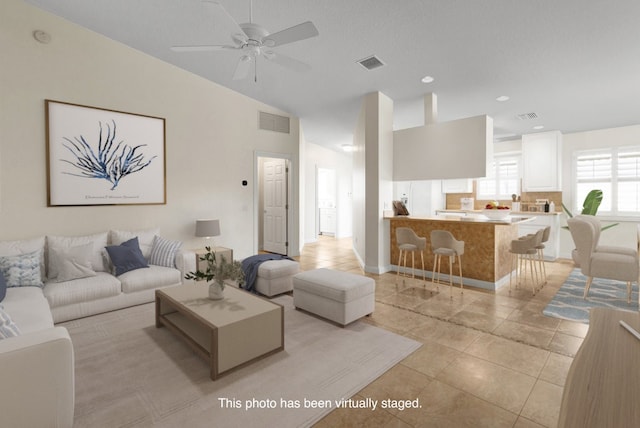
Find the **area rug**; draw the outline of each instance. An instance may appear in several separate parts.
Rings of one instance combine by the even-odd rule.
[[[341,399],[350,397],[420,347],[420,343],[360,321],[343,328],[294,309],[291,295],[273,299],[285,307],[285,350],[254,363],[214,381],[210,379],[207,364],[166,328],[156,328],[154,322],[154,304],[148,304],[61,324],[69,330],[74,345],[76,372],[75,427],[124,427],[149,426],[172,427],[218,427],[257,426],[300,427],[311,426],[335,408]],[[416,397],[388,397],[392,399],[412,399]]]
[[[579,269],[574,269],[551,301],[543,311],[543,315],[564,319],[588,323],[590,307],[604,307],[629,311],[638,311],[638,292],[637,285],[633,283],[631,302],[627,304],[627,291],[625,282],[598,278],[594,278],[586,300],[583,297],[587,277],[583,275]]]

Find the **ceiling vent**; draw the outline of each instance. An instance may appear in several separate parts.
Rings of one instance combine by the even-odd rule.
[[[379,58],[374,55],[371,56],[357,61],[358,63],[368,70],[372,70],[381,67],[385,65]]]
[[[537,119],[538,117],[538,115],[534,112],[529,112],[531,113],[520,114],[516,116],[519,120],[528,120]]]
[[[259,129],[277,132],[285,133],[290,134],[290,121],[289,117],[282,116],[264,112],[259,112]]]

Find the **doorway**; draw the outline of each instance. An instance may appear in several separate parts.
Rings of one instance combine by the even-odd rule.
[[[336,202],[337,198],[336,177],[336,171],[332,169],[318,167],[316,173],[316,181],[317,185],[316,200],[317,213],[318,235],[323,235],[335,237],[337,228],[336,215]]]
[[[285,158],[271,157],[258,157],[259,207],[259,216],[258,223],[260,240],[259,245],[260,250],[277,254],[288,255],[289,217],[289,188],[290,184],[289,169],[289,160]]]

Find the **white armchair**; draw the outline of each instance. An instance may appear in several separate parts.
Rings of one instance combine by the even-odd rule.
[[[627,300],[630,302],[632,282],[639,282],[640,268],[638,251],[621,247],[602,247],[598,245],[600,229],[598,224],[584,216],[577,216],[567,221],[572,237],[576,246],[577,256],[582,273],[588,277],[585,285],[584,298],[586,298],[591,284],[594,277],[625,281],[627,285]]]

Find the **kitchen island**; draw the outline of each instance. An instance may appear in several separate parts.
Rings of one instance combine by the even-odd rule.
[[[430,234],[432,230],[446,230],[452,233],[456,239],[465,241],[465,251],[462,257],[463,281],[465,285],[492,290],[495,290],[508,283],[511,266],[511,254],[509,250],[511,241],[518,238],[518,225],[532,220],[536,217],[509,217],[504,220],[492,220],[476,217],[444,216],[427,217],[411,216],[386,217],[390,222],[390,258],[393,269],[397,269],[399,252],[396,240],[396,227],[408,227],[414,230],[418,236],[427,237],[427,249],[425,253],[425,266],[427,276],[430,277],[433,267],[434,257],[430,247]],[[442,263],[441,271],[448,282],[448,263]],[[456,266],[453,272],[457,272]]]

